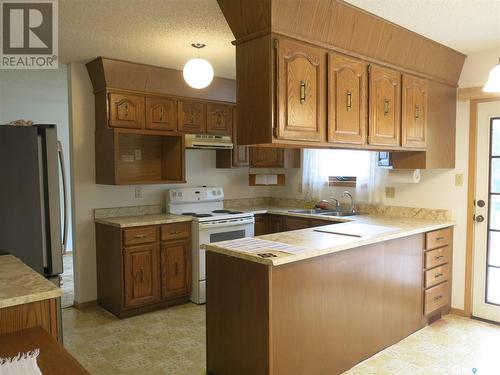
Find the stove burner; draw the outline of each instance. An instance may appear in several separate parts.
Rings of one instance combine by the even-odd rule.
[[[219,209],[217,210],[211,211],[214,213],[232,214],[240,214],[244,212],[239,211],[233,211],[225,209]]]
[[[185,212],[187,213],[182,213],[182,215],[191,216],[198,218],[210,217],[214,215],[210,214],[200,214],[189,212]]]

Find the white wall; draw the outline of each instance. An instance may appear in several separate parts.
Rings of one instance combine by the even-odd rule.
[[[76,63],[70,65],[70,97],[72,152],[74,204],[74,227],[76,228],[74,238],[76,274],[75,284],[76,300],[79,303],[96,300],[96,279],[95,238],[93,216],[93,208],[117,207],[152,204],[164,204],[165,190],[177,186],[200,185],[215,185],[224,187],[226,198],[239,198],[267,196],[268,192],[268,187],[248,187],[248,169],[215,169],[215,150],[186,150],[186,159],[187,185],[143,185],[143,199],[135,199],[134,186],[111,186],[95,184],[94,122],[94,97],[90,80],[85,65]]]
[[[70,180],[70,170],[69,155],[70,144],[69,140],[68,95],[68,88],[67,65],[60,65],[58,70],[0,70],[0,124],[4,124],[17,119],[31,120],[36,123],[57,125],[58,138],[62,143],[65,157],[65,168],[68,174],[67,179],[68,185]],[[71,250],[71,228],[69,228],[68,238]],[[69,217],[71,217],[71,207],[69,207]]]

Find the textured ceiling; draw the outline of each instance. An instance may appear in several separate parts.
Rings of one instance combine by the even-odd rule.
[[[500,0],[346,0],[347,2],[374,14],[441,43],[466,54],[500,47]]]
[[[216,76],[235,78],[235,48],[230,43],[234,38],[215,0],[59,0],[60,15],[59,19],[60,59],[63,63],[85,61],[101,56],[177,69],[181,69],[187,60],[195,56],[196,52],[189,44],[200,40],[208,45],[200,54],[213,64]],[[416,32],[465,53],[500,47],[500,0],[346,0],[350,3]]]
[[[59,0],[59,15],[60,61],[63,63],[85,61],[102,56],[181,70],[187,60],[196,56],[196,50],[190,46],[192,42],[203,41],[207,46],[200,52],[200,56],[212,62],[216,76],[235,78],[235,49],[231,42],[234,38],[215,0]]]

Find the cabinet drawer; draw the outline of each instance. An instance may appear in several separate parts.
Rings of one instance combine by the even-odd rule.
[[[433,286],[449,279],[450,269],[449,263],[445,265],[435,268],[434,268],[425,272],[425,287],[427,288]]]
[[[452,230],[449,228],[439,230],[435,231],[426,233],[426,249],[433,249],[442,246],[451,244],[452,234]]]
[[[157,240],[157,226],[151,226],[149,227],[143,227],[124,229],[123,232],[123,240],[124,246],[131,246],[141,244],[156,242]]]
[[[445,264],[450,262],[451,254],[450,245],[444,247],[429,251],[425,252],[425,268],[431,268]]]
[[[446,282],[440,285],[429,289],[425,291],[425,302],[424,311],[425,315],[426,315],[432,312],[449,304],[450,302],[449,284],[450,283]]]
[[[161,240],[166,241],[186,238],[190,238],[190,232],[191,222],[184,222],[180,223],[167,224],[161,226]]]

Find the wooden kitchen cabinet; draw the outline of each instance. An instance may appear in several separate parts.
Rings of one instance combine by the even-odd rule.
[[[284,227],[283,216],[279,215],[270,214],[267,218],[268,222],[268,234],[278,233],[284,231]]]
[[[277,139],[311,141],[318,142],[324,140],[325,126],[323,113],[325,93],[325,76],[326,54],[323,49],[311,46],[304,43],[292,41],[288,39],[274,39],[277,46],[277,87],[279,94],[278,99],[278,118]]]
[[[188,133],[199,134],[205,133],[207,128],[206,108],[206,104],[201,102],[182,100],[178,102],[178,130],[182,132]]]
[[[309,227],[309,223],[307,218],[290,216],[284,216],[283,221],[284,219],[284,231],[290,231],[294,230],[305,229]]]
[[[254,228],[254,235],[257,236],[264,235],[269,233],[268,224],[268,215],[266,214],[256,214],[254,217],[255,221]]]
[[[124,276],[125,298],[125,308],[131,308],[155,302],[159,299],[159,249],[156,243],[146,245],[124,248]]]
[[[396,147],[400,145],[401,111],[401,74],[397,71],[379,66],[375,65],[370,65],[369,83],[369,132],[368,143],[372,145],[385,146],[392,146]]]
[[[177,104],[177,100],[171,98],[157,97],[146,97],[146,129],[155,130],[176,131],[178,126],[177,115],[178,117]]]
[[[252,147],[249,152],[250,167],[255,168],[284,168],[284,150],[276,148],[264,148]]]
[[[231,136],[232,132],[233,122],[233,107],[228,105],[208,103],[206,107],[207,107],[207,134]]]
[[[190,249],[190,240],[181,240],[179,241],[167,242],[162,244],[161,249],[161,289],[162,297],[165,298],[178,295],[184,295],[189,293],[191,278],[189,257]]]
[[[336,53],[329,53],[328,60],[328,142],[344,144],[350,144],[363,145],[366,143],[367,131],[367,120],[368,110],[367,106],[368,92],[367,78],[368,76],[368,64],[359,60]]]
[[[404,74],[402,80],[402,146],[408,148],[426,148],[427,128],[427,80]]]
[[[99,305],[121,318],[126,317],[169,306],[187,302],[191,289],[191,253],[190,249],[191,221],[185,222],[127,228],[121,228],[110,225],[96,223],[96,246],[98,301]]]
[[[145,118],[145,97],[137,95],[116,93],[111,92],[108,96],[109,110],[109,126],[114,127],[138,129],[144,128]]]

